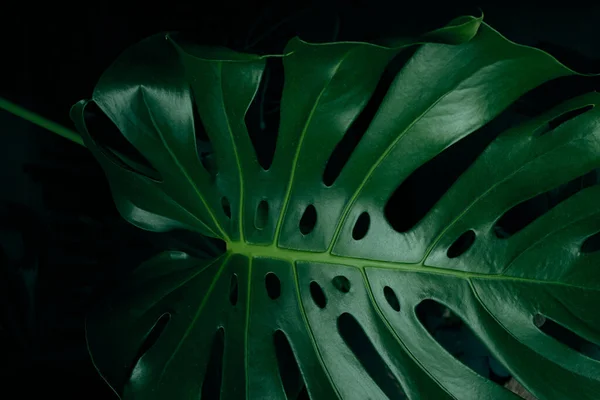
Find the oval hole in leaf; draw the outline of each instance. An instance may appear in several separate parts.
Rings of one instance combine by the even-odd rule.
[[[237,274],[232,274],[230,282],[229,299],[231,304],[234,306],[237,304],[238,298],[238,279]]]
[[[336,180],[368,128],[380,106],[394,79],[398,73],[412,56],[418,47],[412,46],[400,53],[390,61],[381,76],[370,98],[360,113],[352,123],[341,140],[337,144],[327,162],[323,175],[323,183],[327,186],[331,186]]]
[[[513,109],[507,109],[496,118],[474,132],[452,144],[417,169],[401,183],[388,200],[384,208],[385,217],[395,231],[402,233],[410,231],[426,215],[493,140],[514,122],[514,113]]]
[[[366,212],[361,213],[354,226],[352,232],[352,236],[354,240],[359,240],[363,239],[366,235],[369,229],[370,225],[370,215]]]
[[[600,251],[600,232],[597,233],[587,238],[583,243],[581,247],[581,252],[584,253],[590,253]]]
[[[349,279],[344,276],[338,275],[340,276],[337,276],[332,279],[332,283],[336,289],[343,293],[347,293],[350,291],[351,285]]]
[[[401,385],[374,346],[364,330],[353,316],[347,313],[343,313],[337,320],[337,327],[340,335],[348,347],[354,354],[365,370],[377,385],[385,394],[390,399],[405,399],[407,398]]]
[[[322,309],[326,306],[327,302],[326,297],[321,287],[317,282],[313,281],[312,281],[309,286],[311,296],[314,302],[318,307]]]
[[[106,156],[119,165],[131,171],[133,171],[156,181],[162,181],[160,174],[140,152],[129,142],[112,121],[94,102],[90,102],[86,107],[84,117],[87,128],[90,135]]]
[[[202,165],[212,179],[215,179],[218,171],[216,160],[212,143],[211,143],[201,118],[198,111],[198,107],[192,90],[190,90],[192,105],[193,121],[197,152]]]
[[[572,349],[584,355],[597,361],[600,361],[600,345],[589,341],[578,334],[558,323],[538,313],[534,318],[533,322],[539,330]]]
[[[296,358],[286,335],[280,330],[276,330],[273,335],[276,356],[278,364],[278,368],[280,376],[286,395],[288,399],[297,399],[299,395],[305,386]]]
[[[572,110],[568,111],[553,119],[549,121],[545,124],[537,129],[534,135],[537,136],[542,136],[554,130],[563,124],[593,109],[595,105],[588,105]]]
[[[304,236],[312,232],[316,224],[317,220],[317,215],[316,208],[312,204],[307,206],[300,220],[299,227],[300,231]]]
[[[214,400],[219,400],[221,397],[221,390],[223,370],[223,365],[224,347],[225,341],[223,328],[219,328],[215,334],[211,348],[208,364],[207,364],[201,391],[201,399]]]
[[[415,312],[420,322],[429,333],[434,340],[456,359],[482,377],[499,384],[503,384],[506,379],[491,374],[492,364],[498,365],[504,367],[504,365],[494,358],[489,350],[481,340],[474,334],[470,328],[459,316],[446,306],[434,300],[426,299],[417,305]]]
[[[474,243],[476,238],[476,234],[473,230],[469,230],[461,235],[449,248],[447,251],[447,258],[454,258],[458,257],[466,252]]]
[[[268,220],[269,206],[267,201],[266,200],[262,200],[259,204],[255,215],[255,227],[260,230],[264,229],[266,225]]]
[[[574,179],[567,183],[533,197],[516,205],[503,214],[497,221],[494,227],[494,233],[499,238],[508,238],[523,229],[537,219],[542,216],[561,203],[584,189],[600,184],[600,169],[595,169]]]
[[[223,211],[227,218],[231,218],[231,207],[228,198],[224,196],[224,197],[221,198],[221,204]]]
[[[278,133],[280,117],[280,105],[283,89],[284,76],[283,65],[283,58],[279,57],[273,57],[266,60],[266,66],[263,72],[259,88],[245,116],[245,123],[259,163],[264,170],[268,170],[271,165],[275,151]]]
[[[392,309],[399,313],[400,310],[400,304],[398,299],[394,291],[391,287],[387,286],[385,286],[383,290],[384,296],[386,300]]]
[[[281,293],[281,284],[279,278],[274,273],[270,272],[265,275],[265,285],[267,293],[270,298],[274,300],[280,297]]]
[[[165,313],[160,316],[146,336],[137,353],[132,364],[133,367],[129,375],[133,380],[138,373],[143,373],[143,371],[139,371],[141,367],[139,363],[140,359],[151,349],[161,336],[170,320],[171,316],[169,313]]]

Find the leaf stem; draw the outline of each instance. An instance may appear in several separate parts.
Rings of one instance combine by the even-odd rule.
[[[38,114],[26,109],[7,100],[1,97],[0,98],[0,108],[27,121],[37,125],[47,130],[63,137],[73,142],[85,147],[82,137],[74,131],[43,117]]]

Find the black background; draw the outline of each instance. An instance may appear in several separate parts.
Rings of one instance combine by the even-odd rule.
[[[21,259],[23,254],[38,256],[38,282],[33,309],[23,298],[26,289],[15,284],[0,287],[0,301],[7,303],[16,326],[22,328],[19,341],[5,326],[0,331],[0,397],[10,399],[55,396],[62,399],[116,398],[94,371],[86,355],[83,327],[83,312],[94,299],[99,288],[115,280],[117,271],[125,270],[170,244],[168,237],[140,232],[121,221],[116,213],[102,172],[85,149],[0,111],[0,200],[11,205],[0,216],[2,228],[8,232],[0,238],[8,259]],[[260,44],[262,50],[279,51],[285,41],[296,34],[307,39],[326,40],[339,23],[339,40],[369,40],[386,36],[399,36],[427,31],[465,13],[477,13],[476,7],[447,5],[440,8],[432,3],[406,6],[398,2],[368,2],[271,3],[198,3],[183,5],[175,2],[147,3],[141,7],[115,8],[92,4],[77,4],[60,9],[55,5],[12,5],[2,11],[0,95],[68,127],[72,127],[68,114],[70,106],[80,99],[89,97],[100,74],[122,50],[153,33],[175,30],[188,31],[201,42],[240,47],[254,24],[256,36],[286,17],[290,19]],[[600,72],[600,7],[507,7],[479,4],[485,13],[485,21],[514,41],[543,48],[580,72]],[[10,231],[26,231],[27,248]],[[590,90],[600,88],[596,79],[590,83]],[[34,322],[26,323],[27,314]]]

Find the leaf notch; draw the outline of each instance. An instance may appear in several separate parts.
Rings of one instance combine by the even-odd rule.
[[[512,207],[501,216],[496,222],[493,229],[496,236],[501,239],[505,239],[510,237],[517,233],[536,220],[549,212],[555,207],[584,190],[600,184],[600,168],[596,168],[584,174],[579,176],[564,184],[535,196]]]
[[[590,104],[571,110],[567,111],[549,121],[545,124],[539,127],[534,133],[534,137],[539,137],[547,134],[555,130],[562,125],[593,109],[595,106],[594,104]]]
[[[533,323],[540,331],[581,354],[600,362],[600,344],[597,344],[590,341],[581,336],[577,333],[557,322],[540,314],[536,314],[533,319]]]
[[[350,313],[342,313],[337,320],[337,328],[340,335],[345,343],[355,356],[371,378],[389,399],[406,399],[407,397],[402,386],[376,349],[360,324]]]
[[[201,390],[201,399],[206,400],[220,400],[221,396],[223,371],[223,362],[225,343],[225,332],[222,326],[215,333],[211,348],[208,362],[206,367]]]
[[[128,375],[131,381],[135,380],[142,371],[142,367],[140,362],[142,358],[156,343],[165,330],[171,318],[171,313],[163,313],[157,320],[146,336],[139,349],[132,363],[132,367],[130,372]]]
[[[273,333],[273,339],[278,366],[279,374],[287,399],[294,400],[298,400],[306,391],[305,384],[295,355],[287,337],[284,332],[278,329]]]
[[[337,144],[331,154],[326,163],[322,177],[323,184],[328,187],[331,187],[339,176],[361,140],[378,111],[386,96],[396,76],[417,50],[419,46],[411,46],[398,53],[388,64],[381,75],[375,89],[372,94],[365,107],[352,123],[342,138]]]

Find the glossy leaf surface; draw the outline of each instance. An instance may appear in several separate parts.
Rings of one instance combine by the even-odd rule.
[[[175,37],[153,37],[125,52],[101,78],[92,99],[139,152],[146,165],[99,143],[100,136],[89,134],[84,116],[86,101],[74,106],[72,114],[87,144],[105,168],[119,212],[132,223],[149,230],[188,229],[225,240],[228,252],[213,260],[199,260],[178,252],[165,253],[145,263],[87,322],[88,344],[99,373],[125,398],[158,399],[221,399],[368,399],[517,399],[516,395],[457,360],[427,330],[417,311],[421,304],[442,304],[458,316],[508,373],[539,399],[597,399],[600,393],[600,362],[538,329],[540,317],[552,321],[591,343],[600,344],[600,251],[581,251],[582,244],[600,231],[600,187],[592,185],[574,194],[511,235],[498,235],[498,220],[510,209],[600,166],[600,96],[596,93],[575,98],[500,134],[419,221],[405,233],[394,230],[382,211],[397,187],[419,168],[490,121],[528,91],[552,79],[575,74],[545,52],[512,43],[475,17],[466,17],[420,38],[388,48],[365,43],[310,44],[294,38],[282,55],[285,77],[275,155],[268,171],[260,166],[243,117],[257,94],[267,57],[193,45]],[[331,154],[369,102],[386,67],[397,55],[417,49],[398,73],[361,138],[333,183],[325,185],[322,177]],[[210,165],[199,150],[199,130],[205,129],[213,157]],[[586,111],[554,126],[548,122],[585,106]]]

